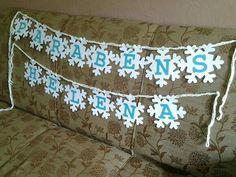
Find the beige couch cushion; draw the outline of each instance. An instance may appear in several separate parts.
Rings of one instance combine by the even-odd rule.
[[[54,128],[56,129],[51,129],[41,134],[31,141],[29,145],[20,152],[11,157],[6,164],[0,168],[0,174],[3,176],[16,176],[20,177],[24,176],[31,177],[69,177],[76,177],[80,176],[87,177],[97,177],[101,176],[104,177],[115,176],[118,171],[130,157],[130,155],[116,148],[79,134],[63,128]]]
[[[7,164],[9,160],[25,149],[34,139],[50,129],[55,128],[55,125],[50,122],[23,111],[18,109],[13,109],[12,111],[4,112],[0,112],[0,167],[1,167]],[[10,105],[8,105],[4,103],[0,102],[0,106],[5,108]]]
[[[186,177],[187,173],[186,175],[185,173],[175,169],[168,166],[164,166],[160,164],[155,164],[142,158],[134,156],[135,157],[132,157],[122,169],[121,168],[117,176],[118,177]]]

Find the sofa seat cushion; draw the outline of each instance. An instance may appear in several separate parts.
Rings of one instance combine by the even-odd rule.
[[[8,162],[3,164],[0,169],[0,174],[4,177],[8,176],[27,177],[61,177],[68,176],[72,177],[81,176],[98,177],[115,176],[129,158],[131,155],[114,147],[105,144],[98,141],[64,128],[60,127],[53,128],[48,128],[33,139],[30,141],[24,140],[30,142],[27,146],[17,153],[9,158]],[[11,119],[19,121],[10,124],[17,126],[18,124],[23,127],[29,126],[40,126],[40,124],[34,116],[29,117],[35,121],[35,124],[26,122],[20,119],[18,115],[11,112],[7,113]],[[8,131],[1,133],[2,139],[4,139],[3,133],[7,138],[11,131],[11,127]],[[17,138],[15,144],[18,145]],[[26,134],[30,136],[30,133]],[[1,152],[2,154],[2,147]]]
[[[41,119],[33,115],[18,109],[13,109],[12,111],[4,112],[0,112],[0,167],[2,166],[24,149],[27,147],[32,140],[49,129],[54,127],[56,126],[52,123],[43,119]],[[9,106],[4,103],[0,102],[0,108],[5,108]]]
[[[161,166],[157,164],[155,164],[140,157],[137,157],[135,156],[131,158],[130,159],[126,164],[119,172],[117,176],[118,177],[186,177],[186,174],[182,174],[178,172],[180,170],[177,170],[171,167],[167,166]]]

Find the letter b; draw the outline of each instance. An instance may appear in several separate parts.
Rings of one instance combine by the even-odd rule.
[[[105,54],[101,52],[97,52],[96,62],[94,64],[100,67],[104,67],[105,66],[105,62],[106,56]]]

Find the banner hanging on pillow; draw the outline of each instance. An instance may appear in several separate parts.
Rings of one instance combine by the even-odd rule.
[[[213,83],[216,76],[214,72],[220,69],[224,63],[224,61],[221,57],[214,54],[215,48],[219,46],[219,44],[205,44],[201,46],[194,46],[180,47],[179,50],[183,50],[187,58],[183,58],[175,53],[170,54],[170,48],[163,47],[153,48],[146,46],[124,44],[110,44],[110,43],[90,41],[84,38],[78,38],[53,29],[31,18],[26,15],[22,14],[22,18],[17,18],[14,22],[12,36],[13,34],[15,40],[28,37],[30,38],[30,47],[40,51],[44,50],[50,57],[53,62],[56,62],[61,59],[66,59],[69,65],[82,68],[87,66],[93,68],[93,73],[95,76],[99,76],[103,74],[111,73],[114,65],[118,65],[118,72],[120,77],[129,77],[135,80],[140,75],[139,70],[147,66],[148,68],[145,73],[145,77],[151,80],[155,80],[156,85],[160,87],[167,85],[169,81],[174,81],[180,78],[180,74],[183,73],[188,83],[195,83],[203,81],[205,83]],[[142,55],[145,50],[151,50],[151,54],[148,56],[142,57]],[[118,48],[118,52],[113,51],[107,47],[113,46]],[[47,31],[53,34],[47,35]]]
[[[170,82],[179,79],[183,75],[189,84],[203,81],[203,83],[213,83],[216,76],[215,72],[223,67],[224,61],[221,57],[215,54],[215,48],[224,45],[230,44],[236,42],[236,40],[226,41],[214,44],[204,44],[200,46],[158,47],[153,47],[137,45],[121,44],[94,41],[88,40],[82,37],[80,38],[61,32],[41,23],[21,12],[17,12],[11,23],[9,42],[9,74],[8,81],[10,97],[12,107],[5,109],[0,109],[0,111],[12,110],[14,106],[14,101],[12,95],[12,80],[14,47],[18,48],[23,54],[28,57],[29,61],[25,63],[25,72],[24,76],[31,87],[43,84],[46,93],[57,99],[60,94],[64,94],[64,102],[68,105],[72,112],[84,109],[88,106],[87,104],[91,105],[92,114],[107,119],[110,117],[110,113],[114,111],[116,118],[124,120],[125,127],[130,128],[135,124],[143,124],[143,118],[142,114],[147,111],[151,117],[155,118],[154,122],[157,128],[161,128],[168,126],[175,129],[179,128],[179,124],[178,119],[184,118],[186,112],[183,107],[179,105],[179,98],[186,97],[215,96],[212,113],[211,121],[208,127],[207,141],[206,146],[209,148],[210,132],[216,117],[221,120],[223,114],[222,110],[225,103],[233,80],[235,69],[235,52],[232,59],[230,75],[225,92],[222,96],[219,91],[194,94],[165,95],[137,95],[118,93],[107,90],[102,90],[98,88],[76,82],[54,72],[42,65],[31,57],[20,47],[14,42],[24,38],[30,38],[29,46],[38,51],[48,53],[52,62],[58,62],[58,60],[67,60],[68,65],[79,68],[90,67],[95,77],[113,72],[118,72],[119,77],[128,77],[132,79],[137,79],[140,75],[140,70],[145,67],[145,77],[150,80],[154,80],[158,87],[164,87]],[[137,98],[146,98],[152,100],[152,104],[146,107],[139,102],[137,102]],[[172,51],[182,50],[185,56],[180,56]],[[218,97],[222,97],[220,105],[218,107]],[[146,56],[143,54],[148,50],[150,54]],[[117,71],[112,67],[116,65]]]

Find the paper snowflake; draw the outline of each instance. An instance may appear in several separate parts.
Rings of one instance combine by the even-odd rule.
[[[202,79],[204,83],[210,82],[211,84],[213,81],[213,79],[217,76],[213,73],[212,72],[216,69],[214,68],[220,69],[224,62],[219,55],[215,57],[213,53],[216,49],[210,44],[207,45],[203,45],[202,47],[198,48],[195,46],[188,46],[186,52],[185,50],[185,54],[190,55],[186,57],[186,60],[182,59],[179,65],[179,66],[182,72],[186,69],[187,74],[188,73],[185,77],[187,79],[188,83],[197,83],[197,78]]]
[[[178,102],[177,98],[174,96],[167,96],[165,97],[154,95],[154,97],[151,101],[155,104],[153,106],[149,106],[149,109],[146,111],[151,115],[149,116],[154,116],[156,120],[153,122],[155,123],[157,128],[164,128],[164,127],[169,125],[169,128],[172,129],[177,129],[180,123],[176,121],[180,118],[184,118],[184,116],[186,113],[186,112],[183,107],[179,107],[176,105]]]
[[[166,54],[170,51],[167,49],[159,49],[158,51],[157,49],[158,55],[154,56],[152,53],[150,56],[147,56],[147,64],[150,64],[149,69],[146,70],[146,78],[148,78],[150,80],[155,79],[158,86],[162,87],[165,85],[167,85],[167,80],[170,80],[175,81],[175,80],[180,78],[180,72],[177,67],[179,64],[181,57],[176,55],[175,52],[172,57],[169,55]]]
[[[86,102],[85,104],[84,100],[86,97],[86,93],[83,89],[79,89],[77,85],[66,85],[65,87],[65,91],[67,92],[64,98],[64,102],[65,100],[66,104],[69,104],[70,106],[70,110],[71,108],[72,112],[74,112],[78,110],[78,106],[81,109],[85,109]]]
[[[135,45],[131,48],[124,44],[122,44],[122,45],[120,48],[120,55],[117,54],[116,56],[115,63],[118,64],[119,64],[120,68],[118,69],[119,75],[124,77],[129,74],[130,74],[130,77],[136,79],[139,74],[139,67],[144,68],[145,63],[145,59],[143,57],[141,60],[140,54],[142,51],[142,50],[141,46],[137,45]]]
[[[129,95],[129,96],[123,99],[124,98],[119,98],[118,97],[116,105],[120,108],[116,110],[116,117],[117,115],[118,119],[122,119],[126,121],[124,121],[124,126],[125,124],[127,128],[132,127],[135,120],[137,125],[142,124],[143,124],[143,117],[141,116],[141,112],[144,112],[144,105],[143,105],[140,103],[137,104],[135,101],[135,97],[134,97],[131,95]]]
[[[37,66],[35,61],[31,60],[30,62],[26,62],[25,65],[25,71],[24,76],[26,80],[28,80],[31,87],[35,86],[36,84],[40,84],[42,80],[41,77],[42,71],[41,67]]]
[[[68,42],[66,39],[61,37],[62,34],[60,32],[56,32],[55,35],[50,35],[46,37],[46,41],[49,43],[46,49],[47,54],[51,55],[51,58],[53,62],[57,61],[59,57],[60,58],[62,59],[65,58],[67,54],[68,56],[69,51]]]
[[[30,32],[31,41],[30,42],[30,46],[31,48],[35,48],[36,50],[41,51],[43,47],[43,45],[45,42],[45,33],[47,29],[46,26],[38,23],[36,23],[34,29],[33,28]]]
[[[110,111],[113,111],[115,107],[113,102],[110,100],[111,96],[109,93],[105,93],[97,91],[98,90],[93,90],[93,94],[95,95],[89,97],[88,99],[90,104],[93,106],[92,110],[92,114],[96,116],[99,116],[97,115],[101,114],[102,118],[108,119],[108,118],[110,115]]]
[[[104,43],[98,46],[96,45],[90,47],[86,52],[87,62],[88,66],[93,68],[93,72],[95,75],[96,76],[101,75],[102,72],[107,73],[111,73],[112,66],[109,65],[111,62],[112,61],[114,60],[115,56],[112,52],[107,50],[107,44]]]
[[[60,77],[58,77],[58,76],[54,74],[49,71],[46,72],[47,75],[43,77],[43,81],[46,85],[45,86],[45,92],[49,94],[53,94],[51,95],[56,98],[60,95],[58,94],[63,91],[63,87],[60,83]]]
[[[70,42],[69,53],[69,57],[68,62],[69,60],[69,65],[74,66],[76,64],[77,64],[79,68],[80,67],[82,68],[84,66],[85,62],[84,59],[85,61],[85,53],[86,47],[84,46],[88,43],[87,42],[85,38],[80,38],[78,39],[74,37],[71,37]]]
[[[23,19],[17,18],[14,22],[15,27],[14,27],[13,31],[12,31],[14,35],[14,39],[17,40],[19,40],[21,36],[22,37],[28,37],[29,31],[30,26],[31,28],[32,21],[28,19],[24,16],[23,15]]]

